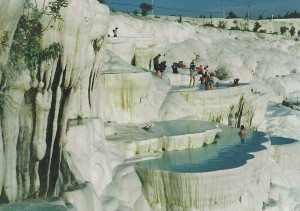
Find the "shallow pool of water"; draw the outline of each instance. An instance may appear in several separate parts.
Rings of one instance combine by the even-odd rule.
[[[205,89],[205,85],[203,84],[197,83],[196,82],[194,87],[189,87],[188,85],[186,86],[175,86],[171,89],[174,91],[194,91],[198,90],[199,92],[199,90],[204,91],[210,91]],[[230,83],[219,83],[218,85],[214,84],[213,85],[213,90],[220,89],[224,89],[233,88]],[[240,83],[239,87],[240,86],[248,85],[248,83]]]
[[[297,142],[297,140],[289,138],[279,137],[270,137],[271,145],[282,145],[291,144],[295,142]]]
[[[194,149],[170,152],[166,152],[163,157],[153,160],[149,160],[136,163],[137,167],[169,171],[181,173],[188,173],[207,172],[232,168],[235,168],[245,164],[250,159],[254,156],[249,153],[267,149],[262,144],[269,141],[264,132],[259,132],[249,131],[244,140],[238,134],[239,129],[225,126],[222,126],[223,131],[219,133],[215,141],[215,144],[207,145],[200,148]]]

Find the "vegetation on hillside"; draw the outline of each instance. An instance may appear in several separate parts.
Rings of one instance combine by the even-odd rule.
[[[52,23],[57,19],[61,19],[60,10],[68,5],[67,0],[59,0],[51,1],[48,5],[44,5],[42,8],[38,8],[37,4],[33,4],[28,0],[24,0],[24,11],[19,20],[13,39],[11,47],[9,54],[9,60],[7,66],[6,64],[4,70],[4,80],[1,81],[1,90],[5,90],[14,80],[15,76],[19,74],[19,72],[25,69],[38,73],[40,71],[42,62],[48,60],[57,58],[61,52],[62,46],[58,43],[53,43],[44,49],[41,44],[45,31],[48,27],[52,27]],[[50,16],[50,20],[46,27],[43,27],[41,23],[41,18],[45,15]],[[6,45],[5,39],[2,43],[2,45]],[[4,66],[2,63],[1,66]]]

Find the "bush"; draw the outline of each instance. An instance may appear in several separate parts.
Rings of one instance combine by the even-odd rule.
[[[282,103],[282,105],[288,107],[292,108],[292,104],[289,102],[285,100],[283,100]]]
[[[141,11],[142,16],[146,16],[149,11],[153,10],[153,6],[149,4],[143,3],[141,3],[140,6],[139,6],[142,11],[142,13]]]
[[[258,30],[261,26],[257,21],[254,25],[253,31],[255,32],[259,31]]]
[[[219,28],[223,28],[223,30],[226,26],[225,22],[223,21],[219,21],[218,26]]]
[[[296,27],[292,26],[289,32],[290,32],[291,36],[294,36],[295,34],[295,28]]]
[[[204,26],[214,27],[214,24],[210,22],[206,23],[205,22]]]
[[[225,67],[222,67],[218,68],[215,72],[216,77],[221,80],[227,80],[231,78],[231,73],[230,75],[229,69],[228,71]]]
[[[285,26],[282,27],[280,27],[280,31],[282,35],[289,29]]]
[[[181,23],[182,23],[182,18],[180,14],[178,22]]]

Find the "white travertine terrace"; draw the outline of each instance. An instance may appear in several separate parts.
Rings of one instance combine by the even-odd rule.
[[[143,155],[157,153],[163,153],[163,151],[174,151],[197,148],[207,144],[212,144],[217,133],[221,131],[216,125],[210,122],[206,122],[189,120],[179,120],[175,121],[166,121],[154,123],[144,130],[142,125],[128,126],[123,128],[119,125],[106,126],[113,128],[107,129],[110,133],[115,132],[112,134],[107,134],[106,138],[108,141],[107,145],[119,149],[119,153],[123,155],[124,158],[129,159],[139,155]]]
[[[25,69],[5,93],[8,97],[2,106],[0,134],[0,188],[8,201],[12,202],[37,197],[40,189],[47,195],[51,188],[54,196],[61,195],[65,203],[70,203],[69,209],[86,210],[199,210],[261,210],[265,203],[265,210],[297,210],[300,206],[298,172],[294,169],[299,169],[298,143],[274,147],[266,144],[267,149],[253,153],[254,158],[238,168],[205,173],[179,173],[142,169],[138,170],[145,180],[141,180],[132,164],[138,160],[153,159],[163,155],[164,151],[188,149],[212,143],[215,135],[220,129],[215,127],[192,133],[179,122],[184,121],[208,120],[236,126],[242,124],[257,129],[265,129],[268,135],[289,137],[298,140],[299,116],[285,111],[272,111],[267,105],[269,99],[279,103],[287,97],[297,104],[300,95],[299,76],[299,43],[285,35],[278,36],[200,27],[201,23],[193,25],[186,22],[158,19],[139,19],[123,14],[109,14],[109,9],[95,0],[69,0],[68,7],[61,10],[62,20],[53,21],[53,27],[47,28],[41,43],[44,48],[57,41],[64,47],[59,59],[44,62],[39,73],[30,73]],[[183,60],[187,64],[198,55],[197,64],[209,64],[211,72],[220,67],[226,67],[232,75],[231,79],[237,77],[250,85],[205,91],[197,87],[187,88],[189,80],[188,69],[181,69],[179,75],[172,75],[170,66],[173,62]],[[0,52],[0,62],[6,65],[9,49],[15,29],[23,8],[22,1],[0,0],[0,40],[6,32],[8,48]],[[166,60],[168,66],[162,79],[153,77],[153,71],[148,69],[153,58],[158,53],[162,54],[161,60]],[[283,23],[278,21],[265,22],[264,28],[277,31]],[[119,27],[117,38],[106,38],[114,27]],[[49,16],[43,16],[42,23],[45,27],[49,22]],[[168,128],[161,125],[168,121],[174,121]],[[299,31],[298,21],[286,23],[294,24]],[[38,6],[43,5],[43,0],[37,0]],[[65,207],[60,200],[53,202]],[[57,178],[53,181],[51,177],[56,174]],[[170,131],[179,133],[169,135]]]
[[[268,97],[264,96],[256,95],[255,96],[251,94],[251,87],[247,85],[243,85],[239,87],[229,87],[221,89],[216,89],[209,92],[201,91],[203,92],[191,91],[179,91],[179,94],[190,104],[191,104],[200,119],[208,121],[216,121],[233,126],[240,125],[237,123],[242,122],[241,124],[252,126],[254,128],[260,128],[261,123],[262,123],[267,104]]]
[[[153,210],[180,210],[184,209],[207,210],[261,210],[263,203],[267,198],[268,192],[267,188],[270,182],[269,174],[267,165],[269,157],[268,149],[261,152],[254,153],[255,158],[250,160],[244,165],[238,168],[202,173],[177,173],[166,171],[155,170],[149,169],[137,168],[138,173],[142,179],[146,197]]]

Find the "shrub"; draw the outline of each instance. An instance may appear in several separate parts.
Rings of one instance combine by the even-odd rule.
[[[211,22],[207,22],[209,23],[205,23],[204,26],[214,27],[214,24]]]
[[[280,31],[282,35],[289,29],[285,26],[281,26],[283,27],[280,27]]]
[[[292,26],[289,32],[290,32],[291,36],[294,36],[295,34],[295,28],[296,27]]]
[[[241,29],[237,26],[233,26],[229,29],[232,30],[239,30]]]
[[[258,30],[261,26],[258,22],[255,22],[253,30],[255,32],[259,31]]]
[[[266,30],[260,30],[259,33],[266,33]]]
[[[226,26],[225,22],[223,21],[219,21],[218,26],[220,28],[225,28]]]
[[[146,16],[148,12],[152,10],[153,8],[153,6],[149,4],[143,3],[141,3],[140,6],[139,6],[142,11],[142,13],[141,11],[142,16]]]
[[[178,22],[181,23],[182,23],[182,18],[180,14]]]
[[[216,71],[215,69],[215,74],[218,79],[222,80],[226,80],[230,79],[231,75],[229,71],[229,69],[228,71],[225,67],[222,67],[218,68]]]
[[[237,15],[232,11],[231,10],[226,18],[229,19],[233,19],[237,18]]]
[[[282,105],[288,107],[292,108],[292,104],[289,102],[285,100],[283,100],[282,103]]]
[[[24,3],[24,11],[19,20],[15,32],[10,48],[8,64],[4,65],[0,63],[0,71],[2,74],[2,79],[0,87],[0,95],[6,91],[14,82],[15,80],[20,74],[25,69],[30,71],[32,75],[39,75],[42,70],[41,64],[45,61],[49,61],[58,58],[62,50],[60,43],[51,43],[47,48],[42,47],[42,39],[47,28],[48,27],[52,27],[52,23],[57,19],[61,19],[60,8],[67,7],[68,3],[67,0],[56,0],[50,2],[41,9],[38,9],[37,5],[26,0]],[[4,49],[8,46],[7,41],[7,32],[0,32],[0,49]],[[45,28],[41,23],[41,20],[44,15],[48,15],[52,17]]]
[[[138,15],[139,14],[137,10],[134,10],[133,13],[134,15]]]

